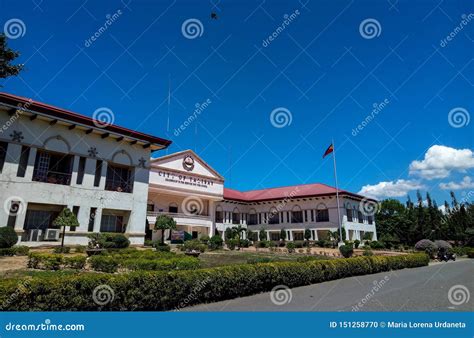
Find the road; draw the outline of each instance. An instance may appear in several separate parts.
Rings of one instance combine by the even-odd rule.
[[[272,301],[270,292],[255,295],[231,300],[199,305],[185,309],[185,311],[404,311],[474,311],[474,260],[465,259],[454,262],[442,263],[433,263],[426,267],[393,271],[369,275],[348,278],[280,291],[280,298],[273,292],[273,299],[284,304],[277,305]],[[449,290],[455,286],[452,290],[451,302],[448,296]]]

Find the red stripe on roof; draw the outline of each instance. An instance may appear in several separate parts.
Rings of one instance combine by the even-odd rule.
[[[166,147],[170,145],[172,141],[139,132],[115,125],[109,125],[102,128],[97,128],[93,119],[87,116],[75,113],[71,111],[44,103],[27,98],[7,93],[0,92],[0,102],[13,106],[23,105],[27,104],[28,105],[27,109],[36,112],[45,114],[73,122],[82,124],[93,128],[120,134],[126,136],[150,143],[161,145]]]
[[[323,196],[331,196],[336,195],[336,188],[320,183],[315,183],[313,184],[307,184],[290,186],[248,191],[242,192],[224,187],[224,199],[248,202],[252,202],[274,200],[290,198],[297,198]],[[363,196],[339,189],[339,195],[348,195],[359,199],[363,199]]]

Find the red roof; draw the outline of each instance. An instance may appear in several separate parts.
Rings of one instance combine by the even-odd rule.
[[[316,196],[332,196],[336,194],[336,188],[320,183],[315,183],[313,184],[307,184],[290,186],[273,188],[258,190],[254,190],[243,192],[227,188],[224,188],[224,199],[248,202],[252,202],[274,200],[289,198],[318,197]],[[365,197],[343,190],[339,189],[339,195],[347,195],[361,199]]]
[[[94,125],[94,120],[90,117],[82,115],[57,107],[27,98],[18,96],[12,94],[0,92],[0,103],[6,104],[10,106],[27,105],[27,110],[32,111],[35,113],[48,115],[53,117],[88,126],[92,128],[110,132],[133,138],[153,144],[157,144],[166,147],[170,145],[171,141],[161,138],[139,132],[115,125],[109,125],[99,128],[97,126],[97,121]]]

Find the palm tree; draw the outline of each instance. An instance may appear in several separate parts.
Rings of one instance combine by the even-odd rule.
[[[232,229],[237,236],[238,236],[239,240],[242,239],[241,236],[242,233],[247,231],[247,229],[241,225],[236,226],[232,227]]]

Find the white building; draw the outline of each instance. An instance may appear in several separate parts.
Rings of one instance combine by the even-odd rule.
[[[12,226],[21,237],[22,244],[34,245],[58,243],[59,230],[52,229],[54,219],[65,206],[71,209],[76,215],[80,224],[76,229],[66,229],[65,244],[88,244],[87,235],[93,232],[124,232],[133,244],[143,244],[145,231],[149,173],[149,160],[152,151],[165,148],[172,142],[95,120],[63,109],[9,94],[0,93],[0,226]]]
[[[256,232],[264,229],[268,233],[267,238],[279,241],[281,228],[287,231],[287,240],[304,240],[304,230],[310,229],[312,240],[326,239],[328,231],[338,231],[338,215],[335,188],[322,184],[309,184],[242,192],[224,188],[224,179],[192,151],[188,150],[152,160],[150,178],[148,208],[148,222],[152,228],[158,214],[171,214],[177,222],[178,230],[186,232],[191,237],[206,235],[223,234],[226,228],[240,226]],[[371,233],[373,240],[377,238],[372,211],[375,201],[347,191],[339,190],[341,223],[346,232],[346,238],[351,240],[362,239],[365,233]]]

